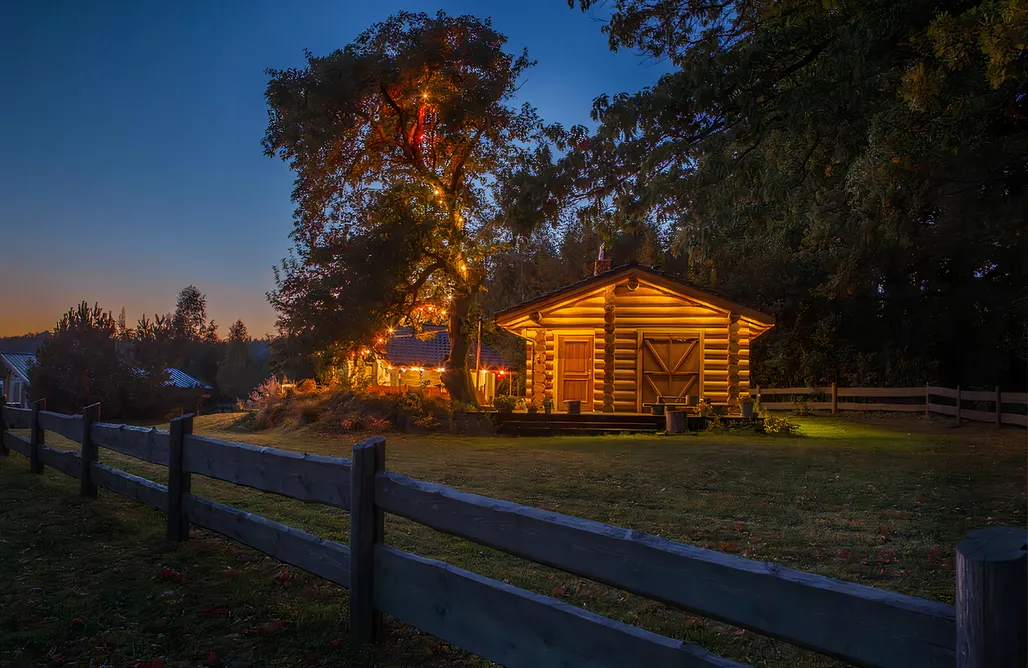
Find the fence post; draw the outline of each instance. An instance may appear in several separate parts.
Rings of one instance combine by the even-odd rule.
[[[38,474],[43,473],[43,465],[39,457],[39,446],[45,444],[45,431],[40,427],[39,420],[39,413],[41,408],[45,408],[46,402],[45,398],[33,402],[32,407],[32,420],[30,432],[30,472]]]
[[[81,445],[80,456],[81,460],[80,483],[80,495],[85,498],[95,499],[97,495],[97,489],[91,478],[92,466],[98,459],[97,447],[91,438],[91,427],[94,420],[94,415],[99,413],[99,402],[84,407],[81,418],[82,432],[80,441]]]
[[[350,545],[350,622],[351,636],[356,644],[371,643],[381,630],[381,614],[375,612],[373,598],[374,545],[383,541],[384,527],[383,512],[375,504],[375,474],[384,471],[385,461],[385,437],[377,436],[365,440],[353,447],[351,471]]]
[[[185,471],[183,457],[185,436],[192,434],[193,426],[193,415],[189,414],[172,420],[170,424],[170,435],[167,540],[171,542],[180,542],[188,539],[189,527],[188,519],[184,510],[184,496],[190,493],[191,485],[191,474]]]
[[[831,413],[833,416],[837,415],[838,408],[838,404],[837,383],[833,381],[831,385]]]
[[[1001,394],[1000,387],[996,385],[995,392],[995,418],[996,426],[1000,428],[1002,421],[1002,413]]]
[[[8,456],[8,449],[5,444],[4,440],[6,429],[6,422],[3,413],[3,409],[6,405],[6,396],[0,396],[0,457],[4,457]]]
[[[959,427],[961,420],[961,386],[957,384],[956,389],[956,410],[955,412],[957,424]]]
[[[930,417],[930,387],[927,382],[925,385],[925,415],[926,419]]]
[[[1022,528],[992,527],[971,532],[958,544],[956,566],[957,668],[1023,668],[1028,660],[1028,553],[1028,531]]]

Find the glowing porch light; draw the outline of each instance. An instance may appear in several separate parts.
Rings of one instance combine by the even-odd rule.
[[[394,332],[394,328],[390,327],[387,331],[391,334]]]
[[[438,367],[436,370],[437,372],[442,373],[446,370],[445,369],[444,367]]]

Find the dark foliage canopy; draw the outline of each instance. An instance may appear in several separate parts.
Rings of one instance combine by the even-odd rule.
[[[910,384],[933,380],[970,384],[1023,385],[1028,326],[1028,228],[1028,7],[1023,0],[855,0],[778,2],[679,0],[618,0],[606,29],[612,49],[631,48],[675,66],[651,89],[596,100],[593,114],[600,127],[591,136],[581,127],[552,133],[558,159],[543,148],[514,175],[510,210],[516,214],[534,209],[556,216],[570,212],[607,235],[653,225],[670,232],[666,268],[771,309],[780,323],[755,350],[757,379],[789,384],[835,380],[855,383]]]

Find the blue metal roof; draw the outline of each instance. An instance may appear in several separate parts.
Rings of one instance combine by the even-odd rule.
[[[0,357],[2,357],[4,361],[21,379],[24,383],[29,384],[28,371],[30,365],[35,363],[35,354],[31,353],[0,353]]]
[[[166,370],[169,375],[170,379],[166,385],[184,389],[205,389],[209,390],[213,388],[180,370],[172,368]]]
[[[448,334],[445,329],[433,327],[417,335],[409,328],[399,328],[385,344],[384,357],[392,366],[441,366],[449,353],[450,344]],[[502,356],[494,349],[483,343],[481,357],[482,367],[491,369],[505,368],[509,366]],[[472,341],[469,353],[470,361],[474,363],[476,349]]]

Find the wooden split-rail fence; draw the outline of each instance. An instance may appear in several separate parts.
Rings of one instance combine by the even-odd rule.
[[[350,589],[350,628],[356,643],[368,643],[379,637],[383,613],[499,664],[512,667],[743,666],[687,642],[668,638],[544,595],[537,594],[434,560],[401,551],[385,543],[383,517],[386,512],[539,563],[861,666],[889,668],[1003,668],[1026,665],[1026,530],[996,527],[972,532],[957,548],[957,607],[713,551],[625,529],[468,493],[385,470],[385,437],[373,437],[353,447],[351,460],[292,452],[193,435],[191,415],[171,421],[169,431],[96,422],[88,409],[82,416],[43,411],[38,403],[32,409],[2,408],[0,455],[12,450],[28,457],[33,473],[48,467],[80,479],[80,494],[93,499],[100,487],[167,512],[167,537],[172,541],[187,540],[191,525],[211,530]],[[196,474],[351,512],[350,544],[346,546],[191,493],[190,481]],[[169,468],[167,487],[98,462],[99,447]],[[48,448],[44,434],[52,431],[81,444],[78,452]]]
[[[1028,392],[1002,392],[998,386],[993,390],[973,390],[930,386],[890,388],[843,388],[834,384],[824,387],[800,387],[768,388],[757,385],[754,390],[760,401],[761,407],[769,410],[802,409],[830,411],[834,415],[841,411],[883,411],[923,413],[927,416],[938,414],[955,417],[958,424],[962,420],[1028,426]],[[1022,406],[1026,408],[1016,411],[1012,409]]]

